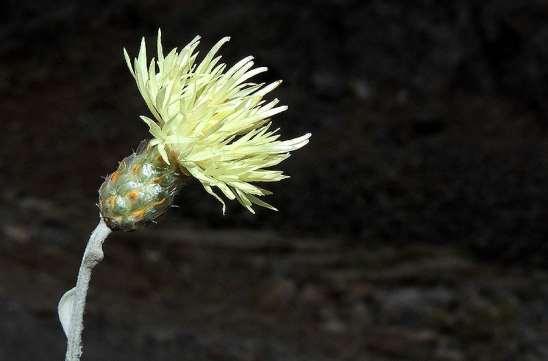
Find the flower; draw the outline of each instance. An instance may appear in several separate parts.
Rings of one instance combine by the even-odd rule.
[[[251,77],[268,70],[264,67],[253,68],[253,56],[246,57],[229,68],[220,59],[216,52],[231,38],[225,37],[217,42],[199,63],[197,49],[200,37],[196,37],[179,51],[175,47],[164,57],[161,39],[161,31],[158,29],[157,46],[157,58],[147,62],[146,39],[142,39],[139,53],[132,63],[126,49],[124,55],[127,65],[137,84],[139,90],[153,117],[141,116],[153,137],[148,146],[156,147],[162,158],[167,164],[171,164],[200,181],[206,191],[221,202],[225,213],[225,202],[215,191],[216,187],[227,199],[236,200],[254,214],[253,204],[275,210],[273,206],[258,198],[272,193],[252,183],[275,182],[288,177],[282,171],[270,169],[289,157],[291,152],[304,146],[309,142],[310,133],[294,139],[280,140],[279,129],[271,129],[270,117],[287,110],[287,106],[279,105],[277,99],[266,102],[263,97],[280,85],[281,81],[268,84],[250,82]]]

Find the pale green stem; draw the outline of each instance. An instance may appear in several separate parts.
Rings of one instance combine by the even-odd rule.
[[[103,259],[103,254],[102,245],[104,241],[111,232],[111,230],[101,218],[99,223],[93,232],[90,237],[84,253],[78,275],[76,287],[74,291],[74,299],[70,321],[67,344],[67,349],[65,361],[79,361],[82,353],[82,343],[83,321],[87,293],[93,268]]]

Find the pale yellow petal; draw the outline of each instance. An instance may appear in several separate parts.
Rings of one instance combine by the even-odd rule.
[[[266,71],[266,67],[254,67],[253,56],[246,57],[230,67],[221,62],[219,51],[229,38],[222,38],[198,61],[199,35],[180,50],[174,49],[164,56],[161,30],[158,28],[157,45],[157,60],[147,60],[146,41],[142,39],[138,54],[133,63],[124,48],[124,59],[154,119],[144,116],[140,117],[148,126],[153,137],[148,146],[156,146],[163,160],[169,164],[168,153],[172,155],[171,161],[184,168],[203,185],[204,189],[223,204],[223,214],[226,208],[224,201],[212,188],[216,187],[227,198],[236,200],[254,214],[253,204],[273,210],[277,209],[259,198],[272,193],[252,183],[260,182],[276,182],[289,177],[279,170],[270,169],[289,157],[291,152],[303,147],[309,142],[310,134],[287,140],[280,140],[278,129],[270,129],[269,118],[287,110],[287,105],[279,105],[278,99],[267,101],[263,98],[280,85],[281,80],[268,84],[253,82],[252,78]]]

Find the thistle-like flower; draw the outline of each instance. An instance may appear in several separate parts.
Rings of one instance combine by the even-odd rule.
[[[271,130],[270,117],[287,110],[287,106],[280,106],[278,99],[266,101],[262,98],[279,85],[281,81],[268,84],[251,82],[251,78],[268,70],[264,67],[254,68],[253,58],[249,56],[230,67],[220,62],[219,49],[230,39],[226,36],[216,43],[201,61],[197,63],[199,38],[195,38],[179,51],[174,49],[164,56],[159,29],[157,41],[157,58],[148,61],[145,40],[142,40],[138,56],[132,62],[126,50],[124,54],[127,65],[152,116],[141,116],[142,120],[146,123],[153,138],[135,154],[121,162],[119,169],[108,177],[100,190],[99,206],[103,217],[112,229],[133,229],[139,224],[150,221],[167,209],[180,185],[176,178],[192,177],[200,181],[206,191],[220,202],[225,213],[225,202],[216,191],[220,191],[226,198],[237,201],[254,214],[252,206],[256,205],[276,210],[273,206],[259,199],[272,193],[256,185],[261,182],[276,182],[288,177],[281,171],[270,169],[289,157],[291,151],[297,150],[308,143],[310,134],[284,141],[280,140],[279,129]]]
[[[278,106],[278,99],[267,102],[262,98],[279,85],[280,81],[269,84],[258,84],[249,80],[266,69],[253,67],[252,57],[244,58],[228,69],[216,53],[230,38],[222,38],[197,64],[199,36],[179,51],[173,49],[164,57],[160,31],[158,31],[157,59],[147,60],[146,45],[143,38],[138,56],[132,63],[124,48],[124,54],[127,64],[152,115],[140,117],[148,126],[153,138],[142,142],[137,151],[121,161],[116,171],[109,175],[99,189],[99,205],[101,217],[98,225],[91,235],[83,255],[76,286],[63,295],[58,306],[59,319],[67,336],[66,361],[79,361],[82,353],[82,335],[85,304],[92,270],[103,258],[102,244],[112,230],[132,230],[144,223],[151,222],[167,210],[186,179],[195,178],[203,185],[204,189],[222,203],[224,214],[225,202],[215,191],[219,190],[227,199],[236,200],[254,214],[253,204],[275,210],[273,206],[258,198],[271,193],[253,183],[280,181],[286,177],[282,171],[269,169],[289,157],[289,153],[308,144],[310,134],[284,141],[279,140],[278,129],[271,131],[269,118],[287,109],[287,106]]]

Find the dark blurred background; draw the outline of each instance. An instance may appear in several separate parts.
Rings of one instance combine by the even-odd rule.
[[[271,187],[276,194],[269,199],[282,210],[276,213],[261,209],[254,217],[234,203],[223,217],[218,203],[197,184],[188,185],[178,198],[179,208],[170,212],[156,227],[133,233],[115,234],[106,242],[106,260],[95,270],[86,322],[84,360],[285,360],[442,360],[548,360],[548,261],[548,191],[548,4],[544,1],[373,1],[343,0],[298,2],[284,1],[51,1],[10,0],[2,2],[0,37],[1,188],[0,297],[0,361],[62,360],[65,340],[56,318],[56,304],[61,294],[72,285],[85,242],[97,219],[96,198],[101,179],[148,134],[138,115],[148,112],[122,58],[123,45],[134,55],[143,34],[152,47],[158,26],[163,29],[164,49],[184,45],[197,34],[203,35],[202,52],[225,34],[233,38],[221,53],[229,64],[251,54],[270,70],[261,80],[286,80],[276,94],[290,109],[275,120],[286,138],[312,131],[312,142],[282,165],[291,178]]]

